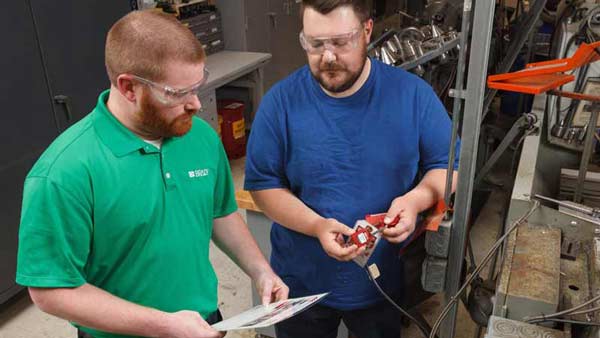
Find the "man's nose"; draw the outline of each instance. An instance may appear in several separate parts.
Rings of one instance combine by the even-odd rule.
[[[196,93],[192,93],[194,94],[191,94],[185,105],[185,108],[191,110],[199,110],[202,108],[202,104],[197,94]]]
[[[332,62],[336,61],[337,58],[335,53],[329,49],[327,48],[323,51],[322,58],[324,62]]]

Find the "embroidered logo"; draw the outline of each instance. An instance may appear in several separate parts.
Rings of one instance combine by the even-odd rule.
[[[197,170],[192,170],[188,171],[188,175],[190,178],[194,178],[208,176],[209,172],[209,169],[195,169]]]

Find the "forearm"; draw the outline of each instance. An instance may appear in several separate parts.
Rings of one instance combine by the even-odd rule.
[[[87,327],[103,331],[129,335],[152,337],[159,337],[167,335],[166,331],[168,326],[169,314],[158,310],[138,305],[119,298],[90,284],[85,284],[76,288],[29,288],[31,296],[35,304],[43,311]]]
[[[310,236],[317,237],[318,223],[323,221],[323,217],[318,214],[307,206],[287,189],[267,189],[269,190],[252,191],[251,194],[255,202],[264,213],[272,220],[290,229],[304,234]]]
[[[247,274],[254,280],[262,273],[266,271],[272,271],[268,263],[239,213],[236,212],[221,218],[214,219],[213,233],[212,238],[216,245],[223,251]]]
[[[425,211],[434,205],[438,201],[444,197],[447,169],[432,169],[426,173],[426,174],[417,186],[403,196],[402,197],[415,205],[419,212]],[[457,172],[454,170],[453,177],[453,182],[452,191],[455,190],[457,178]]]

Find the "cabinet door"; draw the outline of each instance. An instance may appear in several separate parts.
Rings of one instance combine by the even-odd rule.
[[[271,62],[266,66],[265,73],[265,89],[269,88],[278,81],[284,78],[298,68],[304,65],[307,61],[305,52],[300,45],[298,36],[302,28],[302,24],[300,16],[300,2],[295,0],[269,0],[269,11],[274,17],[271,21],[271,25],[269,37],[270,48],[270,52],[273,56]]]
[[[50,93],[52,97],[58,123],[61,131],[88,114],[95,106],[99,93],[105,89],[109,88],[109,81],[107,77],[104,62],[104,50],[106,34],[114,22],[130,11],[129,1],[119,0],[88,0],[84,1],[74,0],[55,1],[39,0],[31,0],[33,13],[47,70],[48,79],[50,84]]]
[[[15,276],[18,229],[22,196],[23,181],[27,173],[40,154],[57,135],[57,128],[37,44],[28,1],[8,1],[3,4],[3,9],[0,13],[0,38],[4,47],[0,57],[0,63],[3,67],[2,81],[0,81],[0,106],[2,110],[0,117],[0,197],[1,202],[0,207],[0,304],[19,290],[15,283]]]
[[[271,53],[269,42],[270,27],[272,23],[272,13],[269,12],[269,0],[246,0],[245,3],[246,44],[246,50],[252,52],[256,52]]]

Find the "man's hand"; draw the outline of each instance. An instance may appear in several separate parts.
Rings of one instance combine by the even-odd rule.
[[[397,225],[391,228],[385,228],[382,233],[383,237],[392,243],[399,243],[407,239],[407,238],[415,229],[416,220],[418,213],[418,208],[411,203],[408,199],[402,196],[393,200],[384,220],[386,225],[393,221],[396,216],[400,217]]]
[[[255,281],[256,287],[258,292],[261,296],[263,305],[267,305],[273,302],[284,300],[288,298],[289,289],[287,285],[272,271],[265,271],[258,276]]]
[[[168,319],[166,325],[165,334],[161,335],[161,338],[220,338],[225,336],[225,333],[214,330],[197,312],[186,310],[168,314]]]
[[[343,235],[350,236],[354,233],[354,230],[334,219],[330,218],[331,219],[324,219],[317,227],[317,236],[325,252],[331,257],[341,261],[348,261],[363,253],[365,249],[364,246],[360,248],[353,244],[353,245],[346,247],[344,240]]]

